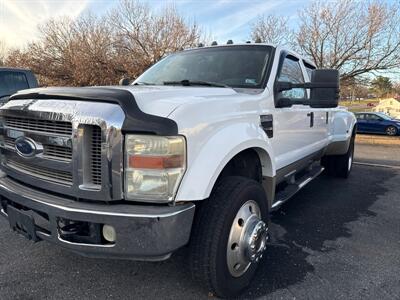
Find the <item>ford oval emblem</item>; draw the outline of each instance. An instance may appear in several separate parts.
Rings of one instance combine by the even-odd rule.
[[[22,136],[22,137],[17,138],[15,141],[15,148],[17,152],[20,156],[27,157],[33,157],[36,153],[36,145],[34,141],[28,138]]]

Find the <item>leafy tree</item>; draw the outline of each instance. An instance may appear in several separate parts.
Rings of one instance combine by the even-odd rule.
[[[374,93],[376,93],[378,97],[382,97],[386,96],[390,93],[391,93],[393,89],[393,85],[390,79],[390,78],[382,76],[378,76],[373,80],[371,82],[371,87]]]

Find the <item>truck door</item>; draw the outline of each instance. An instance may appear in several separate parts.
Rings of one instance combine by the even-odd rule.
[[[307,93],[305,89],[297,88],[282,92],[274,96],[276,109],[273,117],[274,135],[271,143],[276,157],[276,165],[277,169],[282,168],[313,154],[324,147],[321,144],[321,135],[318,131],[322,130],[315,125],[320,123],[317,119],[320,115],[319,111],[318,113],[308,105],[298,104],[294,104],[290,107],[279,107],[276,102],[281,98],[286,98],[294,102],[305,101],[307,97]],[[288,81],[294,83],[301,83],[305,81],[302,67],[299,58],[294,55],[282,52],[275,80],[282,81]]]

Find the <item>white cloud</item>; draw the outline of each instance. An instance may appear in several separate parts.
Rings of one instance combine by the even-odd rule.
[[[26,45],[26,43],[35,39],[38,33],[37,25],[46,21],[52,18],[56,18],[62,16],[68,16],[72,18],[78,17],[87,7],[91,0],[71,0],[67,1],[57,0],[0,0],[0,39],[5,40],[8,46],[16,46],[17,47]]]

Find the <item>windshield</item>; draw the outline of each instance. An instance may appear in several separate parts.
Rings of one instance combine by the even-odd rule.
[[[19,90],[28,89],[29,87],[28,82],[24,73],[16,71],[1,71],[0,74],[0,97],[3,97],[8,96],[13,94]]]
[[[196,82],[205,82],[229,86],[239,88],[263,88],[263,81],[271,51],[271,47],[267,46],[256,46],[232,46],[209,48],[202,48],[180,52],[169,56],[163,59],[141,75],[133,84],[145,84],[162,85],[166,83],[188,81],[196,85]]]

